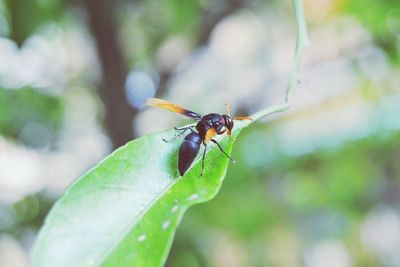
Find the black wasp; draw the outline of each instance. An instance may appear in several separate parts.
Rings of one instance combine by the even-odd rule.
[[[165,100],[154,98],[150,98],[146,101],[147,105],[172,111],[199,122],[195,126],[191,126],[180,128],[174,128],[180,133],[175,136],[177,137],[183,135],[188,130],[192,131],[184,139],[179,150],[178,169],[181,176],[183,176],[189,168],[196,157],[200,149],[200,145],[204,144],[204,151],[202,157],[202,167],[201,176],[203,175],[204,169],[204,162],[207,149],[207,142],[211,141],[218,146],[222,153],[232,161],[234,160],[226,153],[218,142],[213,138],[217,135],[221,135],[225,133],[230,136],[234,125],[233,120],[253,120],[249,117],[237,117],[231,118],[230,112],[227,105],[227,114],[219,115],[221,114],[211,113],[204,116],[197,113],[181,107]],[[164,141],[168,142],[165,138]]]

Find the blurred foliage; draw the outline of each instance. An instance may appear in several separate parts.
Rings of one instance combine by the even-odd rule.
[[[199,24],[201,18],[202,4],[200,0],[194,1],[187,1],[183,2],[174,0],[165,0],[160,4],[162,4],[161,8],[166,14],[167,19],[170,21],[171,29],[170,29],[173,34],[179,33],[192,34],[195,36],[198,34],[193,33],[199,29],[195,29],[197,28]]]
[[[142,67],[148,67],[148,64],[153,61],[161,44],[171,36],[183,36],[193,44],[195,43],[195,39],[200,30],[201,16],[204,7],[202,1],[185,1],[165,0],[161,1],[155,0],[150,0],[138,3],[134,3],[134,8],[128,10],[123,6],[121,12],[125,16],[121,16],[121,24],[128,22],[127,28],[124,32],[126,35],[127,48],[130,52],[127,56],[130,60],[132,64],[138,65]]]
[[[394,63],[399,65],[400,61],[400,43],[399,39],[400,25],[400,0],[384,0],[380,1],[368,0],[363,1],[346,1],[345,7],[348,12],[358,18],[363,25],[371,32],[377,44],[384,49]]]
[[[33,195],[28,195],[19,201],[13,204],[11,208],[13,217],[10,221],[12,222],[7,225],[7,229],[1,229],[7,231],[11,233],[16,237],[22,239],[25,232],[29,230],[38,231],[40,227],[43,223],[46,216],[54,202],[54,198],[48,196],[43,192],[41,192]]]
[[[63,105],[61,99],[57,97],[46,95],[32,88],[27,88],[17,89],[19,90],[0,89],[0,134],[17,139],[28,145],[35,146],[41,146],[50,142],[52,138],[56,135],[61,125],[63,114]]]

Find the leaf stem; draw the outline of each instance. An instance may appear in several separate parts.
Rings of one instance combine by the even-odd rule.
[[[302,4],[302,0],[292,0],[294,8],[296,20],[297,28],[295,55],[294,64],[293,64],[290,76],[287,84],[285,98],[285,102],[282,104],[276,105],[269,108],[266,108],[255,113],[251,117],[257,120],[263,117],[270,115],[274,113],[285,111],[289,108],[291,103],[290,99],[291,93],[293,89],[297,83],[297,75],[301,58],[301,55],[304,47],[309,43],[308,38],[307,27],[306,23]]]

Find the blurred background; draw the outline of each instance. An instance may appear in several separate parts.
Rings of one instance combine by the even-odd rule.
[[[0,267],[24,267],[29,265],[29,254],[38,230],[50,208],[69,183],[110,153],[113,149],[136,137],[185,124],[174,114],[144,107],[144,100],[149,97],[165,98],[201,113],[224,112],[224,103],[230,102],[234,114],[247,115],[265,107],[281,103],[292,63],[295,40],[295,23],[291,1],[265,0],[145,0],[0,0]],[[167,265],[171,267],[221,266],[336,267],[400,266],[400,7],[400,0],[364,1],[336,0],[303,1],[311,42],[303,54],[298,85],[292,96],[293,105],[288,112],[267,118],[242,132],[234,146],[233,156],[238,162],[230,167],[221,191],[213,201],[190,208],[178,230]]]

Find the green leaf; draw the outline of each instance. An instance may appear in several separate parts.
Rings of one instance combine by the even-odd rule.
[[[229,161],[216,146],[210,144],[206,158],[204,177],[199,177],[201,170],[201,160],[197,159],[193,166],[184,177],[179,177],[177,169],[177,153],[181,142],[179,138],[168,143],[163,142],[161,138],[171,138],[175,131],[168,131],[139,138],[118,149],[95,167],[70,186],[63,196],[55,205],[46,219],[45,225],[41,230],[34,252],[33,265],[42,267],[53,266],[61,267],[66,266],[133,266],[161,266],[164,262],[170,247],[175,230],[187,208],[194,204],[209,200],[217,194],[226,172]],[[229,155],[232,148],[232,141],[225,137],[219,141]],[[237,135],[250,122],[236,122],[233,137]]]
[[[179,177],[177,169],[177,152],[182,139],[167,143],[162,142],[162,138],[169,138],[174,135],[174,130],[143,137],[130,142],[113,153],[69,187],[63,196],[55,205],[46,219],[45,224],[41,230],[33,252],[33,267],[108,266],[124,267],[129,266],[162,266],[166,259],[176,229],[184,213],[191,205],[209,200],[215,196],[221,187],[229,162],[227,158],[213,145],[209,144],[209,151],[206,156],[204,177],[199,177],[201,170],[201,162],[198,158],[184,177]],[[296,83],[301,51],[307,42],[306,27],[300,0],[293,0],[298,28],[295,62],[286,90],[285,103],[256,112],[252,117],[258,119],[273,113],[285,110],[289,107],[289,96]],[[241,131],[252,122],[236,120],[232,140],[225,136],[219,140],[226,152],[230,154],[233,141]]]

